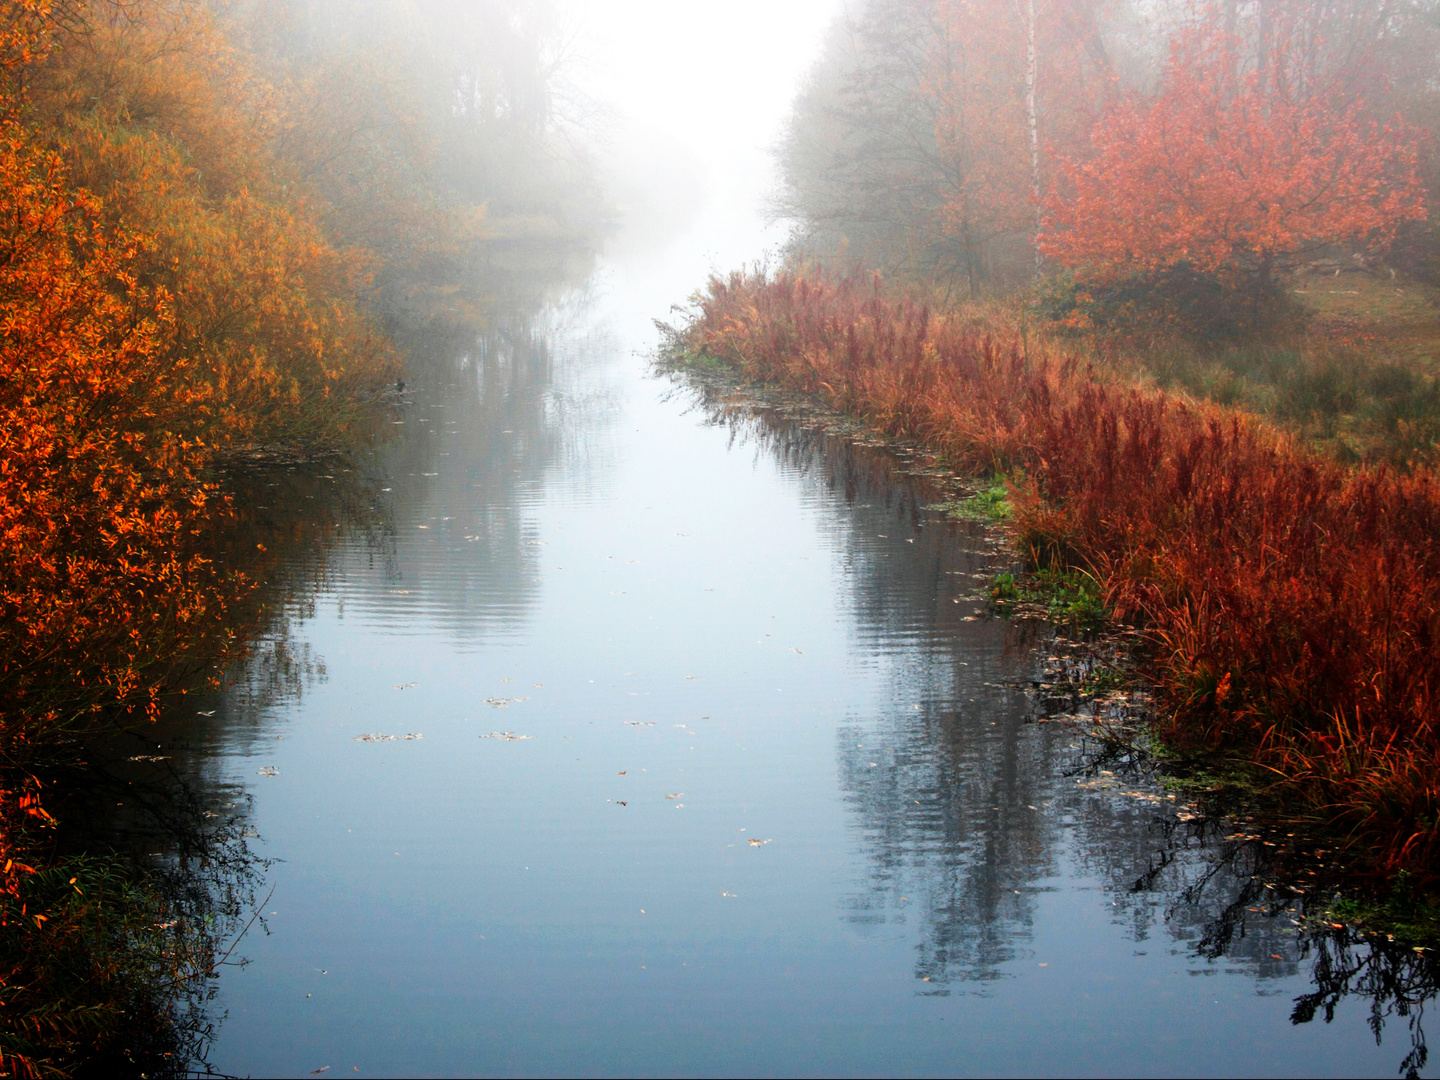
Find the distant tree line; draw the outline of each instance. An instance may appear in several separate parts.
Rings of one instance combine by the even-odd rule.
[[[1440,279],[1440,242],[1426,222],[1440,154],[1440,5],[1431,0],[973,0],[870,0],[833,25],[819,61],[798,98],[779,152],[783,186],[777,210],[796,221],[795,252],[844,269],[862,267],[972,294],[1029,282],[1039,272],[1059,272],[1082,287],[1115,288],[1118,281],[1194,278],[1267,290],[1275,273],[1336,244]]]

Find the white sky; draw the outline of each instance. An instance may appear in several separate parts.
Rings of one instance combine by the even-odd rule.
[[[721,161],[734,154],[762,149],[774,142],[801,79],[815,59],[824,31],[842,6],[840,0],[569,0],[568,11],[582,31],[583,50],[591,59],[582,78],[595,95],[615,107],[618,129],[667,134],[686,145],[705,162]]]
[[[735,269],[774,254],[785,237],[784,223],[765,227],[763,208],[776,189],[771,148],[776,144],[799,86],[817,58],[823,36],[846,0],[561,0],[578,33],[582,61],[570,74],[570,81],[606,106],[610,115],[603,125],[601,164],[611,200],[624,226],[607,248],[613,288],[630,298],[616,308],[644,315],[626,333],[647,343],[655,336],[649,320],[702,284],[707,273]]]

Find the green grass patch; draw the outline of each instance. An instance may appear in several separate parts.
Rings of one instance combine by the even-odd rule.
[[[1403,944],[1433,948],[1440,942],[1440,902],[1434,894],[1421,890],[1412,874],[1401,870],[1389,884],[1387,890],[1371,899],[1342,896],[1327,906],[1320,917],[1325,921],[1342,923],[1362,930],[1385,934]]]
[[[1047,570],[1017,576],[1009,572],[998,574],[990,587],[990,601],[997,614],[1012,614],[1023,605],[1030,608],[1043,608],[1051,622],[1071,624],[1083,631],[1099,630],[1107,623],[1109,616],[1096,582],[1088,575],[1076,570]]]
[[[927,508],[942,512],[952,519],[957,520],[993,523],[1008,520],[1013,513],[1008,480],[1001,475],[990,479],[982,489],[967,498],[932,504]]]

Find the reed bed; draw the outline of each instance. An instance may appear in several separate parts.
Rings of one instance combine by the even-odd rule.
[[[1038,563],[1076,566],[1095,576],[1113,613],[1145,631],[1154,673],[1169,702],[1160,722],[1166,741],[1188,751],[1241,755],[1326,822],[1344,830],[1375,871],[1409,870],[1433,881],[1440,800],[1440,490],[1431,472],[1343,466],[1253,415],[1138,388],[1121,377],[967,322],[963,315],[882,296],[877,282],[756,273],[712,279],[681,342],[687,350],[735,366],[744,376],[814,393],[894,436],[927,444],[960,466],[1011,471],[1019,540]]]

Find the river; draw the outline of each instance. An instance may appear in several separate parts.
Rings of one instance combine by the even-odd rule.
[[[1258,842],[1235,841],[1236,824],[1195,819],[1135,761],[1101,762],[1082,725],[1034,722],[1051,639],[1042,626],[990,617],[974,590],[1007,557],[992,535],[925,508],[945,493],[917,460],[773,405],[746,403],[653,369],[653,325],[735,247],[758,251],[766,236],[753,221],[717,212],[666,246],[518,275],[479,331],[413,336],[407,389],[386,420],[389,437],[349,462],[249,476],[241,494],[247,527],[283,551],[269,578],[269,629],[221,692],[192,695],[148,739],[159,762],[120,763],[136,777],[172,768],[214,822],[232,821],[254,857],[252,896],[265,904],[217,980],[208,1066],[235,1075],[954,1075],[1367,1075],[1392,1073],[1424,1038],[1382,982],[1400,970],[1365,944],[1299,933],[1300,897],[1266,884]]]

